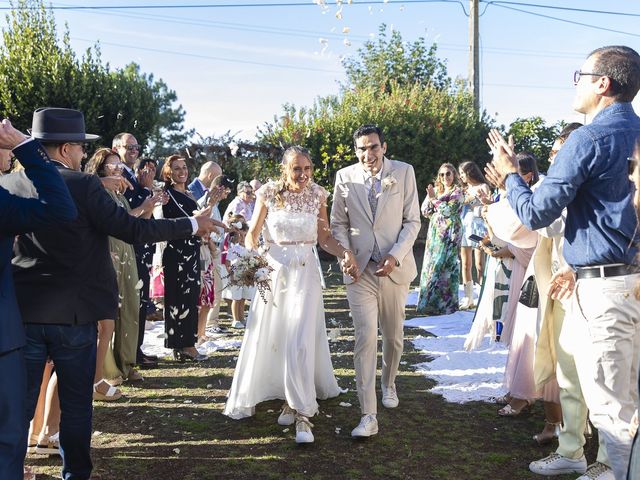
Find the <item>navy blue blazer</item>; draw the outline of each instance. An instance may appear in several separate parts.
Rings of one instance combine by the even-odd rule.
[[[118,291],[115,273],[109,248],[108,237],[112,236],[130,244],[186,238],[192,236],[192,224],[188,218],[155,220],[134,217],[118,205],[107,192],[97,176],[68,169],[60,164],[58,168],[72,196],[78,210],[77,220],[41,229],[19,236],[16,243],[13,269],[18,301],[24,322],[40,324],[84,324],[104,319],[115,319],[118,305]]]
[[[0,354],[22,347],[25,343],[24,328],[22,324],[18,307],[11,270],[11,255],[15,235],[58,222],[70,221],[76,217],[77,211],[68,189],[44,149],[37,140],[33,140],[22,145],[14,150],[14,154],[25,168],[26,176],[30,179],[38,194],[38,198],[24,198],[11,193],[2,186],[10,188],[17,175],[11,174],[0,177],[0,250]],[[37,292],[31,301],[38,301]]]
[[[152,192],[140,185],[137,180],[135,176],[130,173],[127,169],[124,169],[122,173],[123,177],[127,179],[131,184],[133,186],[133,190],[129,189],[125,190],[123,194],[129,203],[130,207],[133,209],[139,207],[146,199],[152,195]]]
[[[195,178],[188,186],[188,188],[194,197],[196,201],[200,199],[206,192],[206,189],[198,178]]]

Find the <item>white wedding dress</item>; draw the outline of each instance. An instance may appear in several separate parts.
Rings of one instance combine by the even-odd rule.
[[[270,277],[271,292],[266,292],[266,304],[257,291],[252,302],[244,336],[224,414],[235,419],[243,418],[254,414],[256,404],[270,399],[285,399],[291,408],[308,417],[318,412],[317,399],[336,397],[341,392],[334,375],[327,338],[320,276],[312,248],[317,243],[317,217],[320,206],[326,203],[327,191],[313,182],[300,193],[284,192],[281,199],[276,199],[277,185],[270,181],[256,192],[268,208],[263,234],[268,251],[266,255],[274,270]]]

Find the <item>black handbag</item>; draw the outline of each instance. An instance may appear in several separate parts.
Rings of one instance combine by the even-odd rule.
[[[530,275],[524,282],[522,286],[519,301],[522,304],[530,308],[537,308],[539,304],[539,294],[537,286],[534,275]]]

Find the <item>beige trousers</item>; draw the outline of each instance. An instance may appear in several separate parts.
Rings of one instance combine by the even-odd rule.
[[[220,253],[219,250],[216,256],[212,256],[214,284],[214,303],[207,315],[207,327],[211,327],[214,328],[218,326],[219,322],[220,305],[222,293],[222,280],[220,276],[219,268],[221,261]]]
[[[638,403],[637,383],[640,348],[640,300],[635,298],[633,291],[640,278],[640,274],[614,277],[578,280],[573,298],[572,310],[566,321],[583,323],[581,345],[575,352],[576,365],[581,387],[589,410],[592,422],[604,438],[607,452],[616,480],[625,480],[632,442],[629,432],[630,422]]]
[[[377,414],[377,402],[375,390],[377,367],[377,353],[378,325],[382,334],[382,373],[381,382],[383,387],[394,384],[403,350],[403,327],[405,316],[405,307],[409,284],[396,284],[388,277],[378,277],[374,275],[376,264],[370,261],[358,281],[347,286],[347,295],[354,324],[355,336],[354,363],[358,396],[362,414]]]
[[[576,322],[564,322],[565,312],[560,301],[553,301],[553,313],[556,355],[557,359],[556,377],[560,388],[560,403],[562,408],[563,424],[559,437],[559,445],[555,453],[573,459],[577,459],[583,456],[585,440],[584,434],[587,420],[588,411],[580,385],[574,355],[575,349],[580,347],[576,345],[575,339],[580,337],[577,330],[582,324],[576,325]],[[610,465],[607,455],[603,436],[599,434],[599,445],[597,460],[603,464]]]

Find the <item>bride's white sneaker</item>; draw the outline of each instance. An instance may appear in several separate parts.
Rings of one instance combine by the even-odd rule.
[[[282,411],[279,416],[277,422],[279,425],[286,426],[292,425],[295,421],[296,411],[289,407],[289,406],[286,402],[283,406]]]
[[[399,401],[396,390],[395,384],[393,384],[388,387],[382,387],[382,403],[384,407],[389,408],[395,408],[399,405]]]
[[[352,437],[369,437],[378,433],[378,424],[377,420],[376,415],[372,414],[368,414],[362,416],[360,423],[351,433]]]
[[[295,416],[296,430],[296,435],[295,440],[297,444],[304,443],[314,443],[314,437],[311,429],[313,425],[308,418],[302,415],[298,414]]]

